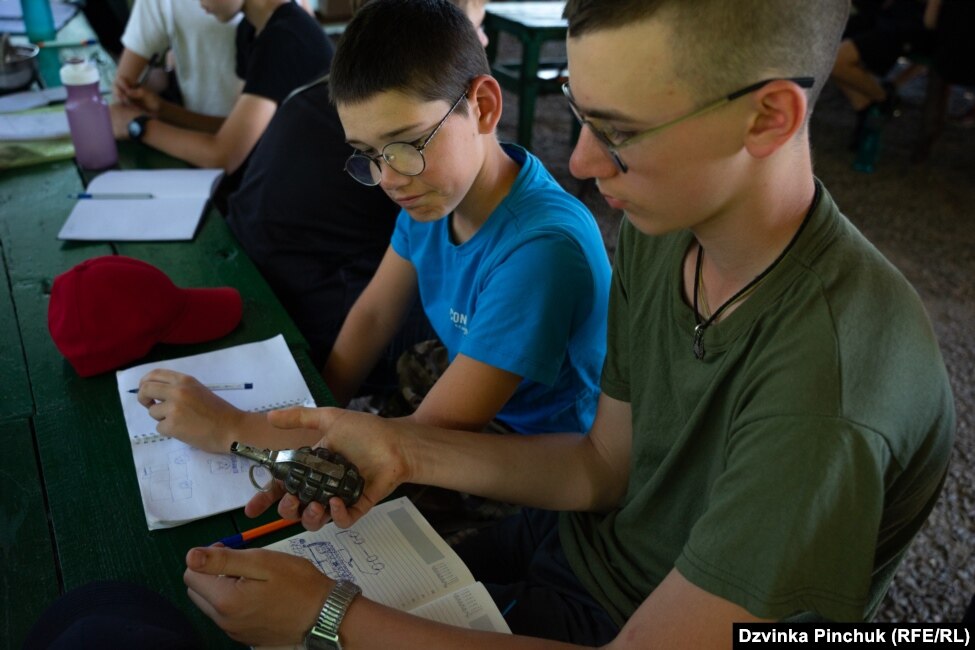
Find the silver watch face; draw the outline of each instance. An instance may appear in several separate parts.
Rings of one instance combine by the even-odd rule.
[[[128,123],[128,129],[129,137],[133,140],[138,140],[142,137],[144,130],[144,125],[142,121],[137,119],[134,119]]]

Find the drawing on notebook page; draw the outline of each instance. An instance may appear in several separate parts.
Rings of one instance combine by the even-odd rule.
[[[260,411],[294,405],[315,406],[311,394],[283,337],[279,336],[269,340],[232,347],[203,354],[145,364],[117,372],[116,380],[149,530],[169,527],[243,506],[256,492],[249,479],[250,461],[230,455],[209,453],[155,431],[158,424],[130,391],[150,369],[165,368],[189,374],[207,384],[224,383],[230,378],[254,378],[251,389],[225,391],[221,396],[241,410]],[[254,467],[259,479],[267,482],[271,475],[262,468]]]

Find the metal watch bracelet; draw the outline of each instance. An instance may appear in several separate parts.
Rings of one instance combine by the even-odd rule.
[[[339,637],[339,627],[353,599],[361,593],[361,588],[353,582],[340,580],[334,586],[326,599],[315,623],[305,638],[305,646],[307,650],[341,650],[342,646]]]

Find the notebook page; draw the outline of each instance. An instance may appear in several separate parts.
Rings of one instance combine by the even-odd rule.
[[[116,373],[118,388],[149,530],[169,527],[243,506],[256,493],[248,475],[251,461],[229,454],[213,454],[201,451],[176,439],[158,435],[155,422],[130,390],[138,387],[140,378],[153,368],[166,368],[192,375],[206,385],[251,383],[252,388],[217,391],[220,397],[243,410],[262,411],[289,406],[315,406],[314,401],[282,335],[271,339],[181,358],[144,364]],[[262,484],[270,478],[262,468],[257,478]]]
[[[408,612],[419,617],[453,626],[498,633],[511,634],[510,628],[482,583],[478,582],[445,595],[439,599]],[[305,650],[304,642],[296,645],[282,646],[258,646],[253,650]]]
[[[157,198],[147,199],[114,199],[108,200],[86,199],[78,200],[58,234],[58,240],[91,241],[187,241],[193,239],[208,199],[204,197]]]
[[[478,582],[473,585],[463,587],[432,602],[413,609],[410,613],[428,619],[456,626],[486,631],[511,634],[511,630],[489,593],[482,583]]]
[[[264,548],[287,553],[310,560],[321,571],[333,579],[351,580],[360,586],[366,598],[432,620],[461,627],[509,633],[510,629],[483,585],[474,582],[471,573],[453,550],[429,524],[408,498],[402,497],[376,506],[364,517],[348,529],[340,529],[332,522],[316,532],[306,531]],[[293,646],[261,647],[254,650],[302,650],[303,644]]]
[[[99,175],[87,185],[86,192],[93,193],[150,193],[156,198],[179,197],[193,197],[208,198],[215,181],[224,172],[220,169],[158,169],[156,170],[136,170],[110,171]]]
[[[353,581],[361,587],[365,596],[380,603],[406,611],[431,602],[443,595],[474,583],[473,576],[457,555],[435,531],[406,497],[401,498],[375,506],[368,514],[350,528],[340,529],[332,522],[316,532],[306,531],[265,548],[307,558],[329,577]]]

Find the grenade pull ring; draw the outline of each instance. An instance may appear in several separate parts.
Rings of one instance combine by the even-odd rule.
[[[267,449],[260,450],[254,447],[242,444],[235,441],[231,444],[230,450],[233,454],[247,458],[257,463],[250,466],[248,474],[252,484],[259,492],[269,492],[273,484],[273,471],[272,478],[265,485],[261,485],[256,479],[255,472],[258,468],[263,467],[270,468],[275,461],[274,457],[277,453]]]
[[[261,485],[255,477],[255,471],[261,467],[260,465],[252,465],[249,469],[249,478],[251,483],[258,491],[263,493],[270,492],[273,485],[273,476],[265,485]]]

